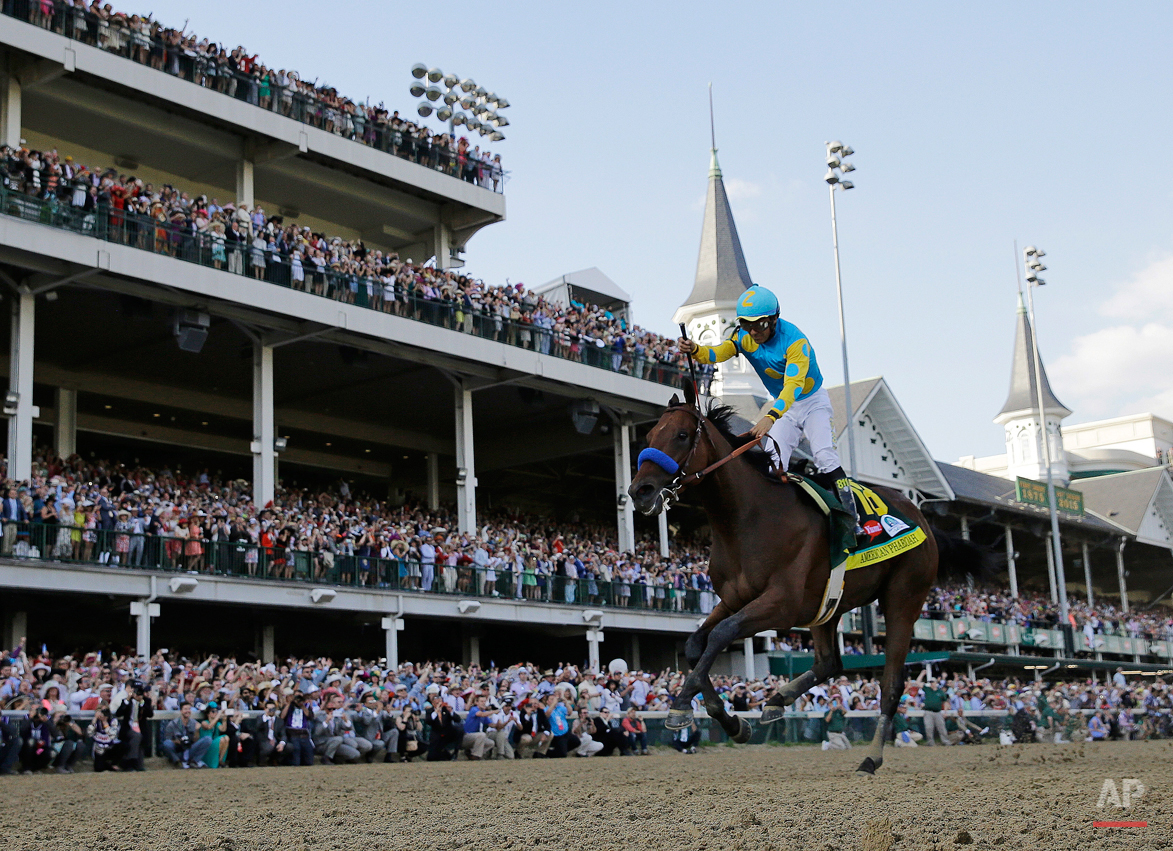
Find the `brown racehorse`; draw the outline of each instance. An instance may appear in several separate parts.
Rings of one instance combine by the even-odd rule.
[[[637,510],[656,515],[682,485],[694,488],[713,530],[708,574],[721,601],[686,643],[686,655],[692,668],[672,706],[666,726],[677,730],[692,722],[691,698],[701,692],[707,711],[736,742],[747,742],[752,731],[744,719],[728,714],[708,675],[715,658],[735,641],[769,629],[784,631],[816,620],[830,574],[829,544],[825,517],[795,485],[784,483],[765,469],[766,455],[758,449],[732,459],[697,481],[693,474],[730,455],[746,439],[735,437],[728,427],[733,411],[713,402],[704,417],[689,393],[691,404],[682,404],[675,396],[648,437],[648,446],[670,457],[641,463],[628,491]],[[787,707],[809,688],[844,671],[835,634],[842,613],[878,600],[886,619],[885,657],[880,717],[871,745],[857,773],[871,774],[882,765],[883,750],[904,686],[904,666],[915,622],[938,573],[938,546],[971,565],[974,573],[982,573],[980,550],[933,533],[918,507],[903,495],[888,488],[875,488],[878,495],[928,534],[924,543],[885,561],[846,572],[843,596],[829,620],[811,629],[814,647],[813,667],[778,690],[763,709],[760,723],[769,724],[782,718]]]

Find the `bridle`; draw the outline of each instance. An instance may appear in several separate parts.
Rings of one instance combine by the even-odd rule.
[[[668,484],[660,489],[659,496],[662,511],[667,511],[672,504],[679,502],[680,491],[687,487],[698,483],[708,475],[756,446],[760,445],[768,435],[749,441],[722,458],[700,470],[687,472],[704,436],[706,419],[701,413],[699,407],[695,405],[676,408],[696,417],[697,425],[691,440],[689,450],[683,462],[678,462],[665,452],[650,446],[641,451],[637,459],[637,467],[646,461],[651,461],[673,477]]]

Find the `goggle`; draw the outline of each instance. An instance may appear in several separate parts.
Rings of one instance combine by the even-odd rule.
[[[747,332],[758,331],[768,331],[773,323],[773,317],[764,317],[754,320],[744,319],[738,319],[741,329]]]

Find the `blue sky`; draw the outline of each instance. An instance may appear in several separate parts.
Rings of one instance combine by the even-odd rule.
[[[419,61],[471,78],[510,99],[508,138],[497,146],[509,170],[508,220],[477,235],[467,248],[468,270],[490,281],[537,284],[581,267],[598,266],[633,294],[637,321],[665,334],[694,276],[708,161],[708,82],[714,83],[719,154],[751,274],[781,296],[784,314],[811,337],[830,383],[841,379],[823,142],[840,138],[856,149],[855,189],[838,200],[852,377],[885,376],[932,452],[941,460],[1003,451],[1001,429],[990,421],[1006,398],[1015,316],[1014,238],[1046,249],[1049,270],[1037,300],[1040,345],[1058,397],[1076,412],[1069,423],[1147,410],[1173,417],[1173,237],[1166,141],[1171,130],[1167,32],[1173,27],[1173,7],[1167,4],[1015,3],[955,4],[705,4],[412,4],[355,0],[345,4],[151,0],[155,17],[229,45],[243,44],[268,63],[327,81],[347,94],[411,112],[408,68]]]

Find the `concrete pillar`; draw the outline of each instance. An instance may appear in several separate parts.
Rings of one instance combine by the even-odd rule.
[[[640,654],[640,639],[637,633],[631,634],[631,651],[630,670],[637,671],[642,669]]]
[[[462,383],[455,390],[455,411],[458,527],[462,533],[475,534],[477,528],[476,509],[476,487],[472,391]]]
[[[151,656],[151,619],[160,615],[160,607],[158,603],[153,603],[145,599],[140,601],[132,601],[130,605],[130,613],[137,619],[136,640],[136,655],[145,658]]]
[[[31,476],[32,450],[32,425],[36,413],[33,403],[34,339],[35,299],[31,293],[22,293],[13,298],[12,307],[9,395],[15,394],[15,412],[9,416],[8,431],[8,477],[19,482]],[[10,406],[11,402],[6,402],[6,408]]]
[[[1085,540],[1082,544],[1082,558],[1086,589],[1087,599],[1089,607],[1094,605],[1094,598],[1092,572],[1090,562],[1090,552],[1088,544]]]
[[[76,453],[77,409],[77,391],[65,388],[56,388],[55,396],[56,419],[54,428],[55,450],[63,460]]]
[[[745,662],[745,679],[747,683],[752,682],[755,678],[754,642],[752,636],[744,639],[743,643]]]
[[[481,666],[480,647],[480,636],[475,634],[468,637],[468,666]]]
[[[1055,564],[1051,533],[1048,532],[1045,539],[1046,543],[1046,557],[1049,583],[1050,597],[1052,604],[1058,604],[1059,600],[1057,585]]]
[[[669,555],[669,540],[668,517],[666,511],[662,511],[658,516],[659,542],[659,548],[661,557],[666,559]]]
[[[600,653],[599,646],[603,641],[603,629],[591,629],[586,630],[586,637],[588,644],[588,667],[597,673],[600,671]]]
[[[236,164],[236,202],[238,206],[245,203],[251,211],[254,205],[254,162],[246,157],[242,157]]]
[[[1124,565],[1123,552],[1127,543],[1127,537],[1121,536],[1118,546],[1116,558],[1118,579],[1120,596],[1120,607],[1123,612],[1129,612],[1129,607],[1127,593],[1125,569]]]
[[[20,82],[14,75],[9,74],[0,84],[0,146],[5,145],[15,148],[20,148],[22,117],[22,90]]]
[[[631,467],[630,448],[632,427],[630,417],[625,415],[613,430],[616,499],[619,548],[621,552],[633,552],[635,547],[634,532],[634,507],[627,491],[631,483]]]
[[[451,259],[450,248],[451,248],[449,228],[443,224],[436,224],[434,227],[434,244],[435,268],[441,270],[448,269],[451,264]]]
[[[275,657],[275,626],[272,624],[267,624],[262,627],[261,646],[260,656],[262,663],[268,663],[274,661]]]
[[[960,519],[960,530],[962,539],[966,541],[970,541],[970,530],[967,516],[962,515]]]
[[[1017,599],[1019,595],[1016,567],[1016,553],[1013,540],[1013,533],[1010,526],[1006,524],[1005,529],[1006,555],[1009,578],[1010,593],[1013,598]]]
[[[404,629],[404,620],[396,614],[382,618],[382,626],[385,632],[385,652],[387,669],[393,671],[399,667],[398,643],[398,632]]]
[[[439,509],[440,496],[439,495],[439,458],[437,453],[429,453],[426,460],[427,472],[427,494],[429,510],[434,511]]]
[[[275,437],[273,347],[255,344],[253,354],[253,440],[251,446],[253,457],[253,502],[260,509],[273,500],[275,492],[276,456],[274,445]]]
[[[6,629],[3,638],[3,645],[0,649],[7,651],[14,649],[28,633],[27,611],[13,611],[5,620]]]

